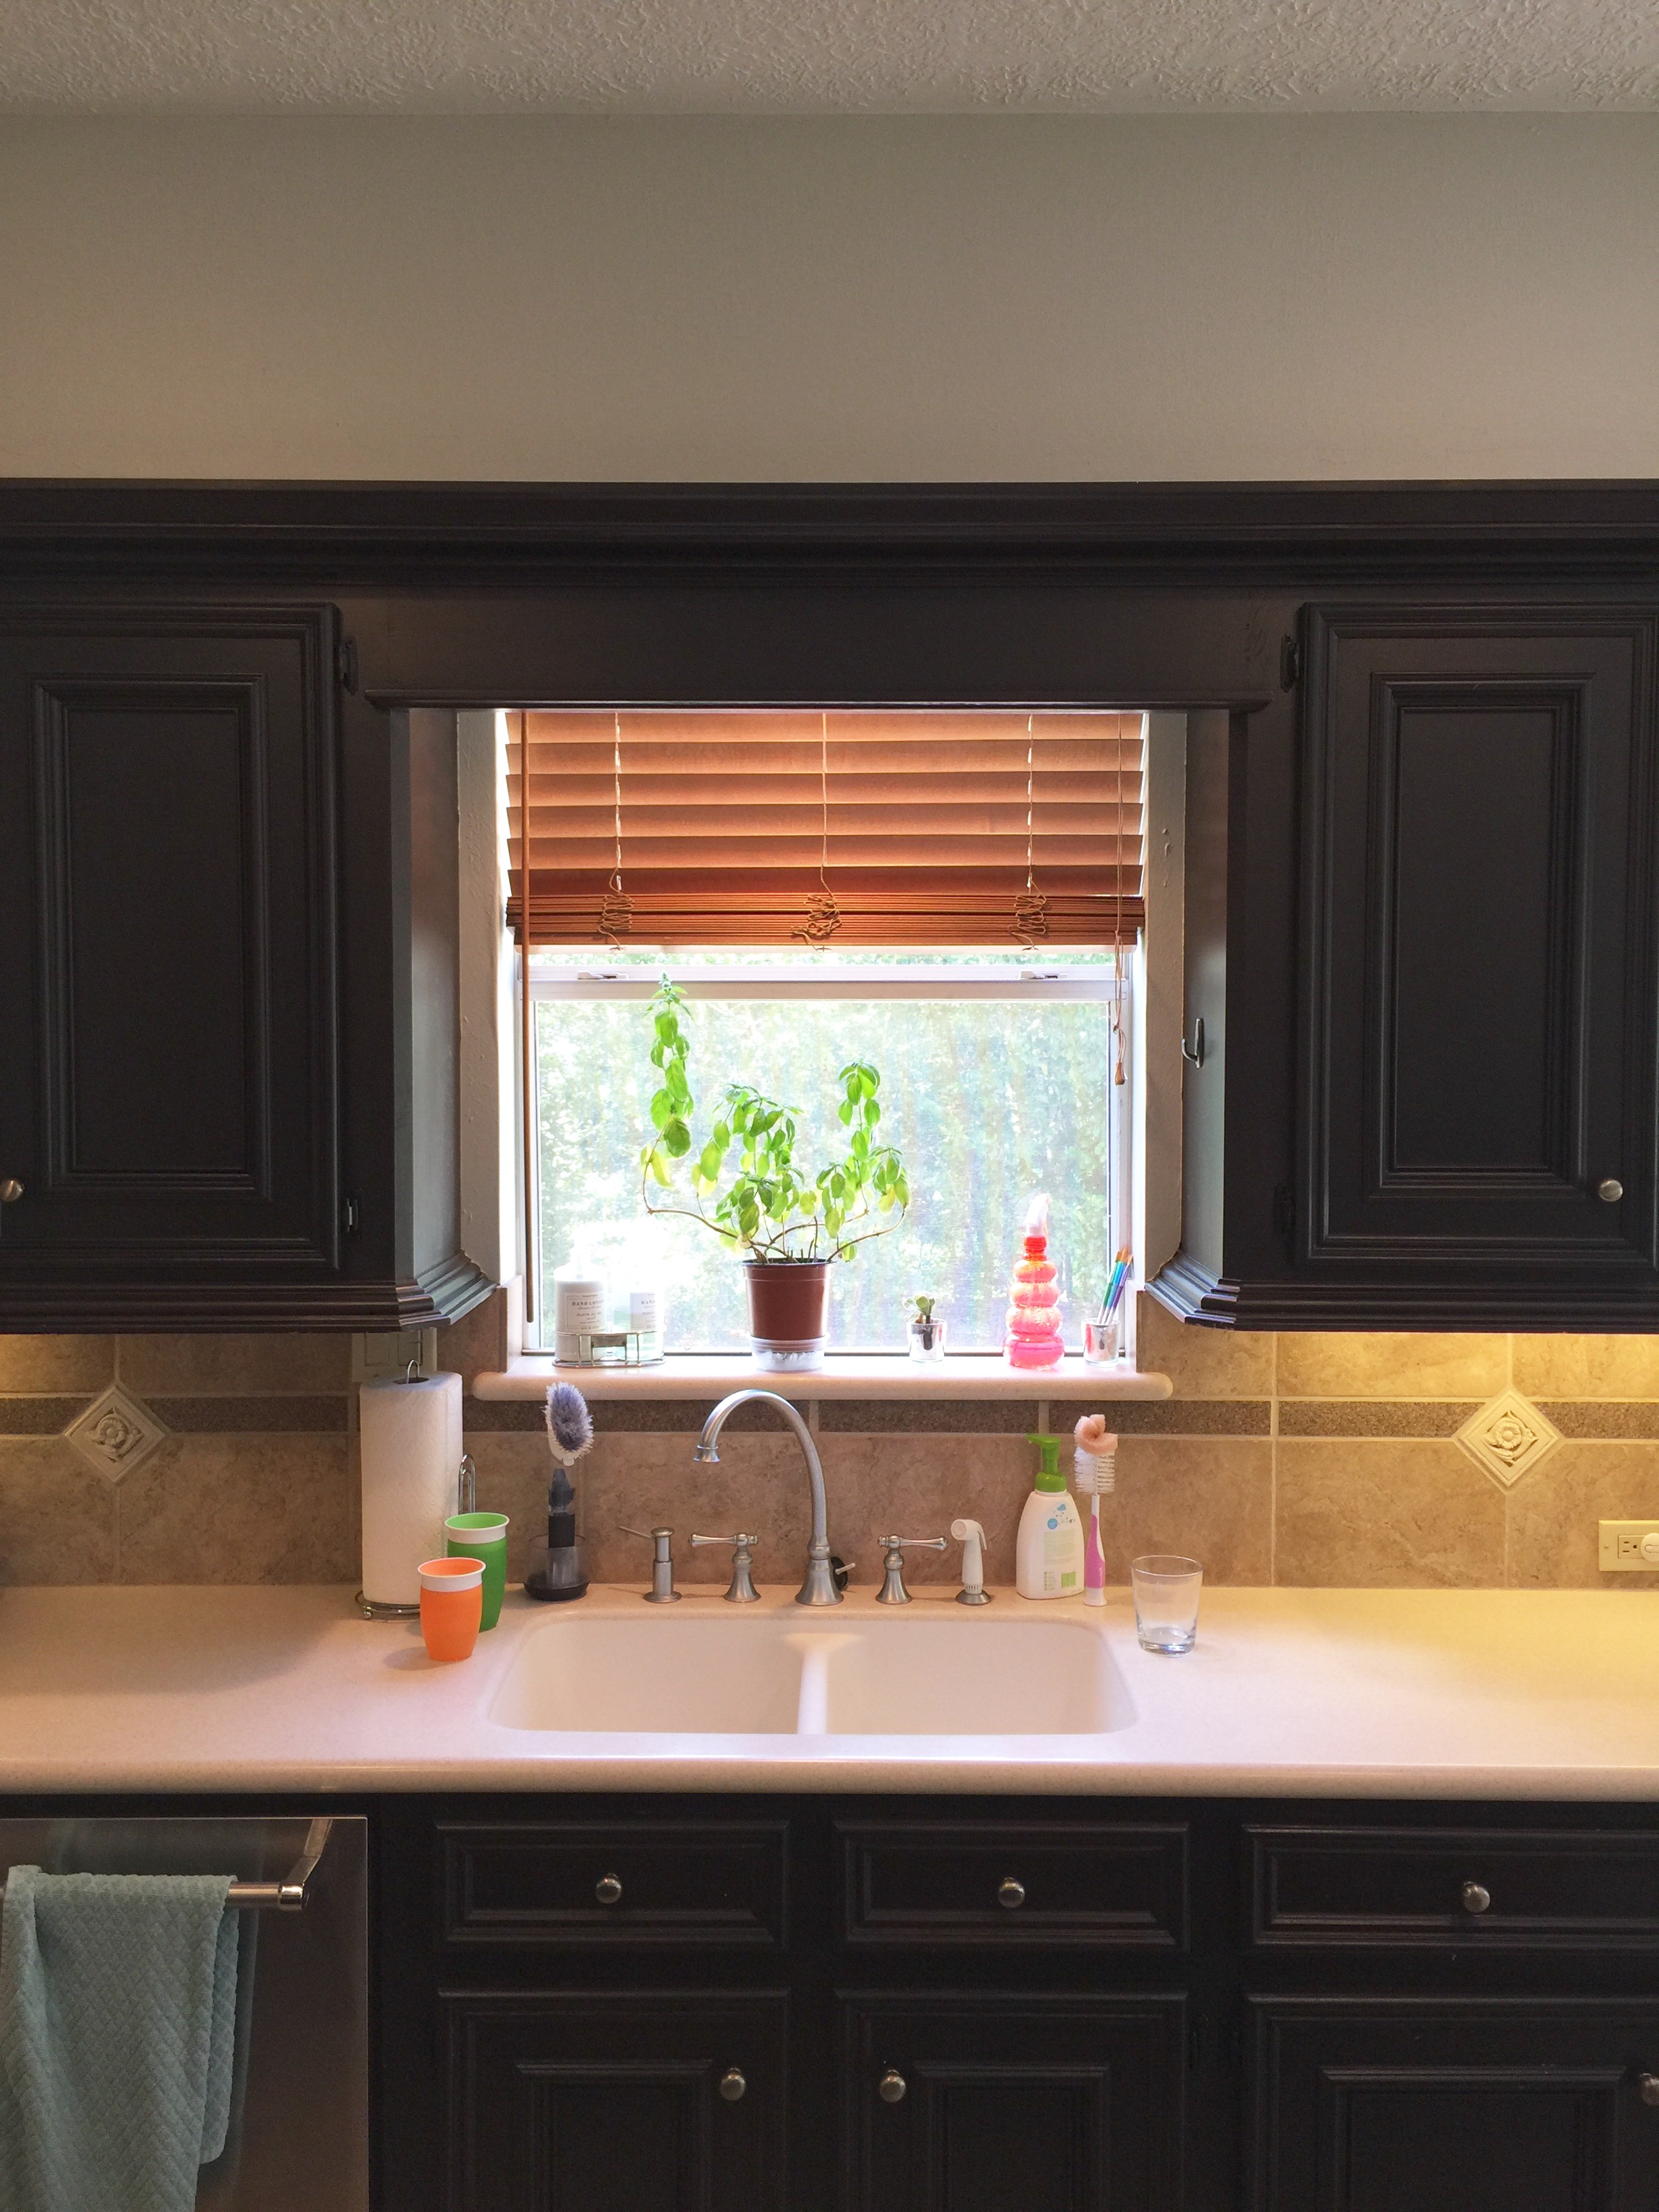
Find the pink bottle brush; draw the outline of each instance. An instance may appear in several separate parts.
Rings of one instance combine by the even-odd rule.
[[[1083,1416],[1074,1425],[1074,1480],[1079,1493],[1088,1496],[1091,1505],[1085,1529],[1084,1602],[1093,1607],[1105,1605],[1105,1565],[1100,1522],[1100,1498],[1114,1491],[1117,1435],[1106,1431],[1104,1415]]]
[[[1060,1365],[1064,1355],[1057,1269],[1048,1255],[1048,1199],[1041,1193],[1032,1199],[1026,1215],[1022,1255],[1014,1267],[1007,1310],[1004,1355],[1011,1367],[1038,1370]]]

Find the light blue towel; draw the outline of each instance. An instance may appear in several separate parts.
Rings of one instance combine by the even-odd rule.
[[[38,1868],[13,1866],[7,1877],[0,1934],[0,2212],[192,2212],[199,2166],[222,2151],[231,2111],[240,1914],[225,1907],[230,1875],[44,1875]]]

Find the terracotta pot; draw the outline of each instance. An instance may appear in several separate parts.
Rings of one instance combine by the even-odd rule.
[[[751,1334],[757,1346],[784,1354],[807,1355],[820,1349],[824,1334],[824,1312],[830,1261],[751,1261],[742,1262],[747,1282]]]

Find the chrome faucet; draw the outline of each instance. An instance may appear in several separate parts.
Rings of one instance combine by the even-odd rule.
[[[808,1428],[793,1406],[776,1393],[759,1389],[745,1389],[729,1395],[712,1409],[693,1453],[694,1462],[704,1464],[719,1464],[718,1439],[726,1420],[736,1408],[747,1401],[766,1401],[781,1413],[799,1442],[805,1460],[811,1493],[811,1526],[805,1579],[794,1600],[799,1605],[817,1607],[840,1604],[842,1595],[835,1577],[827,1530],[827,1508],[821,1462]]]

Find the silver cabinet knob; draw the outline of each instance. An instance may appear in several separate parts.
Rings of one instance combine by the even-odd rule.
[[[1466,1881],[1462,1886],[1460,1895],[1465,1911],[1473,1915],[1484,1914],[1490,1907],[1492,1899],[1487,1888],[1480,1883],[1473,1881]]]
[[[720,2096],[726,2101],[734,2103],[741,2100],[745,2094],[747,2087],[745,2076],[739,2069],[732,2066],[721,2076],[718,2085]]]
[[[1597,1195],[1604,1202],[1611,1204],[1618,1203],[1624,1197],[1624,1188],[1620,1181],[1613,1177],[1607,1177],[1597,1185]]]
[[[8,1177],[0,1181],[0,1204],[10,1204],[20,1200],[23,1195],[24,1187],[21,1181],[14,1177]]]
[[[600,1905],[609,1906],[619,1903],[623,1895],[623,1886],[619,1879],[612,1874],[606,1874],[597,1881],[594,1893],[596,1899]]]
[[[878,2093],[884,2102],[893,2105],[902,2101],[907,2094],[908,2085],[903,2076],[896,2069],[890,2068],[883,2075],[878,2085]]]
[[[1638,2075],[1637,2086],[1641,2100],[1649,2106],[1659,2106],[1659,2076],[1650,2073],[1644,2073]]]
[[[1001,1881],[997,1892],[998,1903],[1005,1909],[1013,1911],[1022,1906],[1026,1900],[1026,1892],[1024,1885],[1016,1878],[1010,1876]]]

